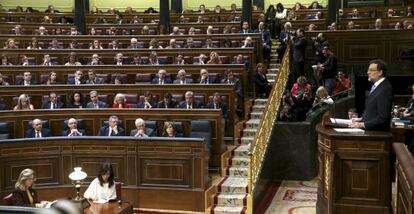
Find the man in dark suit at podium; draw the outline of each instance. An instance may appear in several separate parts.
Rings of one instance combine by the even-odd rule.
[[[387,69],[385,62],[379,59],[371,61],[367,72],[368,76],[368,80],[374,83],[370,91],[362,118],[358,118],[351,120],[353,121],[350,127],[357,128],[362,128],[368,130],[386,131],[390,129],[391,113],[393,98],[392,86],[389,81],[385,78]]]

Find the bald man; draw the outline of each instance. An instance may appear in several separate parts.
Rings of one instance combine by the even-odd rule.
[[[50,130],[42,127],[42,121],[39,119],[34,119],[32,122],[32,128],[28,129],[25,133],[25,137],[28,138],[37,138],[50,137],[51,135]]]

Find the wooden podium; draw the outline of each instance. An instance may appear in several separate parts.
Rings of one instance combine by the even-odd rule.
[[[318,124],[317,128],[318,136],[319,158],[319,181],[317,207],[317,213],[328,214],[386,214],[392,213],[391,202],[390,153],[392,137],[391,133],[387,132],[382,132],[366,131],[363,133],[340,133],[335,131],[332,127],[324,126]]]

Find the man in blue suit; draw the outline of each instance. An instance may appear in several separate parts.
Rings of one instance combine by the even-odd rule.
[[[265,29],[264,22],[260,22],[256,31],[255,29],[255,33],[261,33],[261,37],[263,46],[263,58],[268,60],[269,59],[270,59],[271,46],[270,33],[268,29]]]
[[[367,72],[368,76],[368,80],[373,83],[373,85],[370,91],[363,114],[362,118],[355,118],[350,126],[354,128],[362,128],[368,130],[386,131],[390,129],[391,113],[393,99],[393,95],[392,86],[389,81],[385,78],[387,69],[385,62],[381,60],[377,59],[371,61]]]
[[[242,28],[239,32],[239,33],[244,34],[252,33],[254,32],[250,29],[249,24],[249,22],[248,21],[244,21],[242,24]]]
[[[98,95],[97,91],[92,91],[88,94],[90,94],[90,98],[91,102],[87,103],[86,108],[96,108],[94,109],[103,108],[108,108],[108,104],[104,102],[98,100]]]
[[[118,126],[119,120],[117,116],[110,116],[109,118],[108,125],[106,126],[101,127],[99,131],[98,136],[125,136],[125,132],[123,128]]]

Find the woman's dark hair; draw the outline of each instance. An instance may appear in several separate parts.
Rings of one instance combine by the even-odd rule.
[[[103,163],[100,169],[97,178],[98,176],[99,181],[101,186],[103,186],[104,182],[102,178],[102,175],[106,173],[108,173],[110,174],[108,180],[108,186],[109,188],[113,186],[114,184],[114,174],[113,169],[111,164],[106,162],[107,163]]]
[[[25,11],[25,12],[32,13],[34,12],[34,9],[31,7],[27,7]]]
[[[75,92],[72,93],[70,97],[70,104],[73,104],[74,102],[74,98],[75,94],[79,94],[80,96],[80,101],[79,101],[82,105],[84,102],[84,97],[82,93],[80,92],[75,91]]]
[[[267,13],[272,12],[276,11],[275,10],[275,9],[274,5],[269,5],[269,7],[267,9]]]
[[[283,12],[284,8],[283,4],[282,3],[278,3],[276,6],[276,10],[279,12]]]

